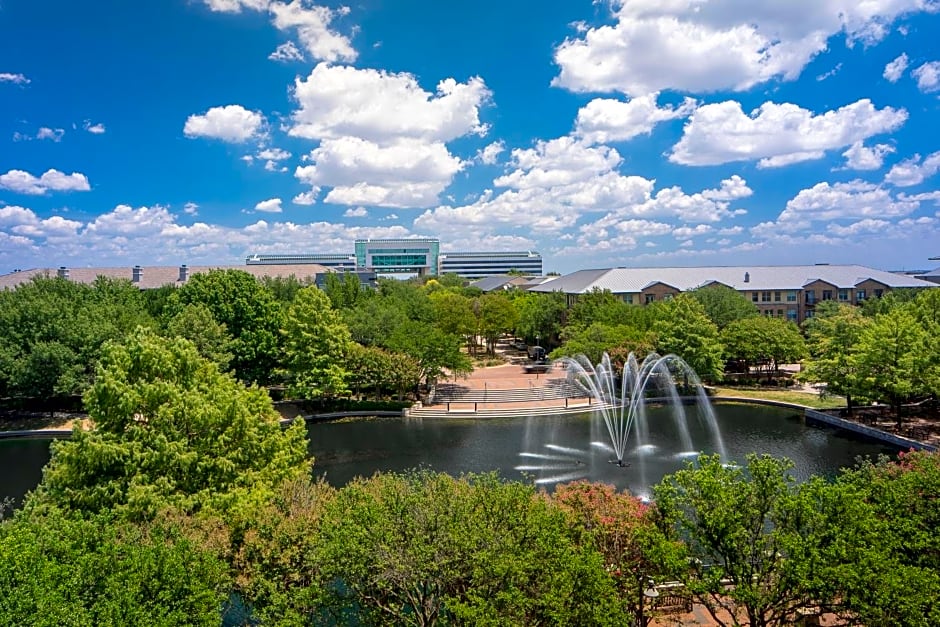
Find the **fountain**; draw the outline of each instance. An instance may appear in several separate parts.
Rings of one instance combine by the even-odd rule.
[[[688,410],[693,409],[703,424],[709,437],[711,449],[727,460],[725,448],[713,409],[694,370],[676,355],[659,355],[651,352],[641,363],[633,353],[629,354],[619,377],[608,354],[604,353],[600,362],[595,366],[583,355],[561,358],[561,362],[568,371],[568,379],[592,398],[593,404],[590,446],[613,455],[609,462],[623,468],[629,467],[628,456],[635,456],[641,484],[645,484],[645,457],[656,453],[658,447],[649,442],[649,407],[663,407],[674,425],[675,435],[681,449],[677,457],[696,457],[700,452],[690,435]],[[522,456],[527,462],[516,469],[540,472],[537,483],[555,483],[588,474],[581,457],[591,458],[588,451],[552,443],[544,445],[551,453],[533,453],[528,448],[534,442],[526,442]],[[561,475],[543,476],[567,468]]]

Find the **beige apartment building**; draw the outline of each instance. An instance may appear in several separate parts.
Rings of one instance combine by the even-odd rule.
[[[597,290],[608,290],[628,303],[642,305],[669,299],[680,293],[711,285],[724,285],[739,292],[755,304],[762,314],[787,319],[798,324],[811,317],[820,301],[833,301],[856,305],[870,298],[877,298],[891,290],[902,288],[938,288],[937,284],[909,276],[857,265],[836,265],[821,264],[796,266],[731,266],[640,268],[618,268],[583,270],[559,277],[528,288],[534,292],[563,292],[570,307],[580,295]]]

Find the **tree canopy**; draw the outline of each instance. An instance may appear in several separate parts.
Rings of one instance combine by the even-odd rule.
[[[110,343],[104,350],[95,384],[85,393],[85,407],[95,426],[91,431],[74,428],[71,439],[54,443],[52,457],[44,472],[42,483],[29,500],[34,506],[49,505],[86,512],[121,510],[133,518],[150,518],[168,504],[191,513],[205,508],[226,510],[256,492],[261,495],[283,480],[308,471],[305,431],[300,422],[283,431],[268,394],[259,388],[247,388],[226,374],[220,374],[216,365],[199,356],[194,346],[187,340],[163,338],[141,328],[123,344]]]

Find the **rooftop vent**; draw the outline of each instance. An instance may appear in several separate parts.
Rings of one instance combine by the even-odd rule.
[[[140,265],[135,265],[132,270],[132,282],[137,283],[141,281],[143,274],[143,270]]]
[[[64,266],[60,266],[57,271],[57,277],[65,279],[69,279],[69,271],[68,267]]]
[[[749,272],[745,272],[744,277],[744,282],[749,284],[750,278]]]
[[[178,282],[186,282],[188,279],[188,268],[186,264],[182,264],[179,268],[179,273]]]

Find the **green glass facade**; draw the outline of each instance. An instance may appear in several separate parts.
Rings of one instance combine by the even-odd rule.
[[[378,273],[417,273],[421,275],[437,276],[439,274],[438,263],[440,251],[440,241],[436,239],[366,240],[355,241],[355,254],[358,267],[372,270]]]

